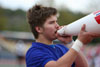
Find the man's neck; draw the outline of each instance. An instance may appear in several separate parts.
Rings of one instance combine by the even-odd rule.
[[[49,45],[53,44],[53,42],[47,39],[41,37],[37,39],[36,38],[36,42],[44,43],[45,44]]]

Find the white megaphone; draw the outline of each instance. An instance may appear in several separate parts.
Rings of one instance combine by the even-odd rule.
[[[75,36],[78,35],[78,34],[80,31],[83,24],[87,25],[86,26],[85,30],[89,32],[99,33],[100,35],[100,10],[95,12],[94,12],[76,21],[70,24],[64,26],[64,27],[57,31],[60,35],[66,34]]]

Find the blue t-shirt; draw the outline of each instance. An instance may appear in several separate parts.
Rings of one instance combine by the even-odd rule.
[[[36,42],[32,43],[32,44],[31,48],[27,51],[26,56],[26,66],[29,67],[44,67],[47,62],[52,61],[56,61],[68,51],[70,49],[67,48],[63,45],[58,44],[54,45],[47,45],[42,43]],[[74,64],[73,63],[72,67],[76,66]]]

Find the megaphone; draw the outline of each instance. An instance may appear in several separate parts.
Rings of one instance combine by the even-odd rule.
[[[69,23],[71,24],[66,25],[59,30],[57,32],[61,35],[66,34],[70,35],[77,36],[80,31],[83,24],[87,25],[86,26],[85,30],[89,32],[99,33],[100,35],[100,10],[95,12],[94,12],[80,19],[75,21],[76,22]]]

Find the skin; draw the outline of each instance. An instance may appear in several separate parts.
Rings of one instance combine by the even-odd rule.
[[[54,16],[52,16],[46,20],[45,25],[44,23],[43,27],[39,27],[35,30],[37,30],[39,34],[39,38],[35,40],[38,42],[44,43],[49,45],[54,43],[52,41],[56,39],[57,38],[56,35],[57,31],[59,28],[59,26],[57,22],[57,18],[55,14]]]
[[[67,35],[61,36],[57,33],[57,30],[61,28],[58,24],[57,22],[57,18],[56,15],[53,15],[48,18],[47,19],[44,24],[43,27],[36,27],[36,29],[39,34],[39,37],[35,40],[38,42],[39,42],[49,45],[54,43],[52,41],[56,39],[58,39],[65,44],[66,44],[72,40],[72,36]],[[82,67],[80,66],[84,67],[88,67],[88,64],[85,58],[81,53],[80,51],[79,53],[72,48],[70,48],[70,50],[64,55],[56,61],[50,61],[44,66],[47,67],[71,67],[72,64],[75,60],[76,66],[77,67]],[[89,32],[86,32],[85,29],[86,26],[84,24],[78,36],[78,40],[80,40],[83,44],[87,44],[88,43],[92,40],[97,37],[100,37],[100,34],[93,33]]]

